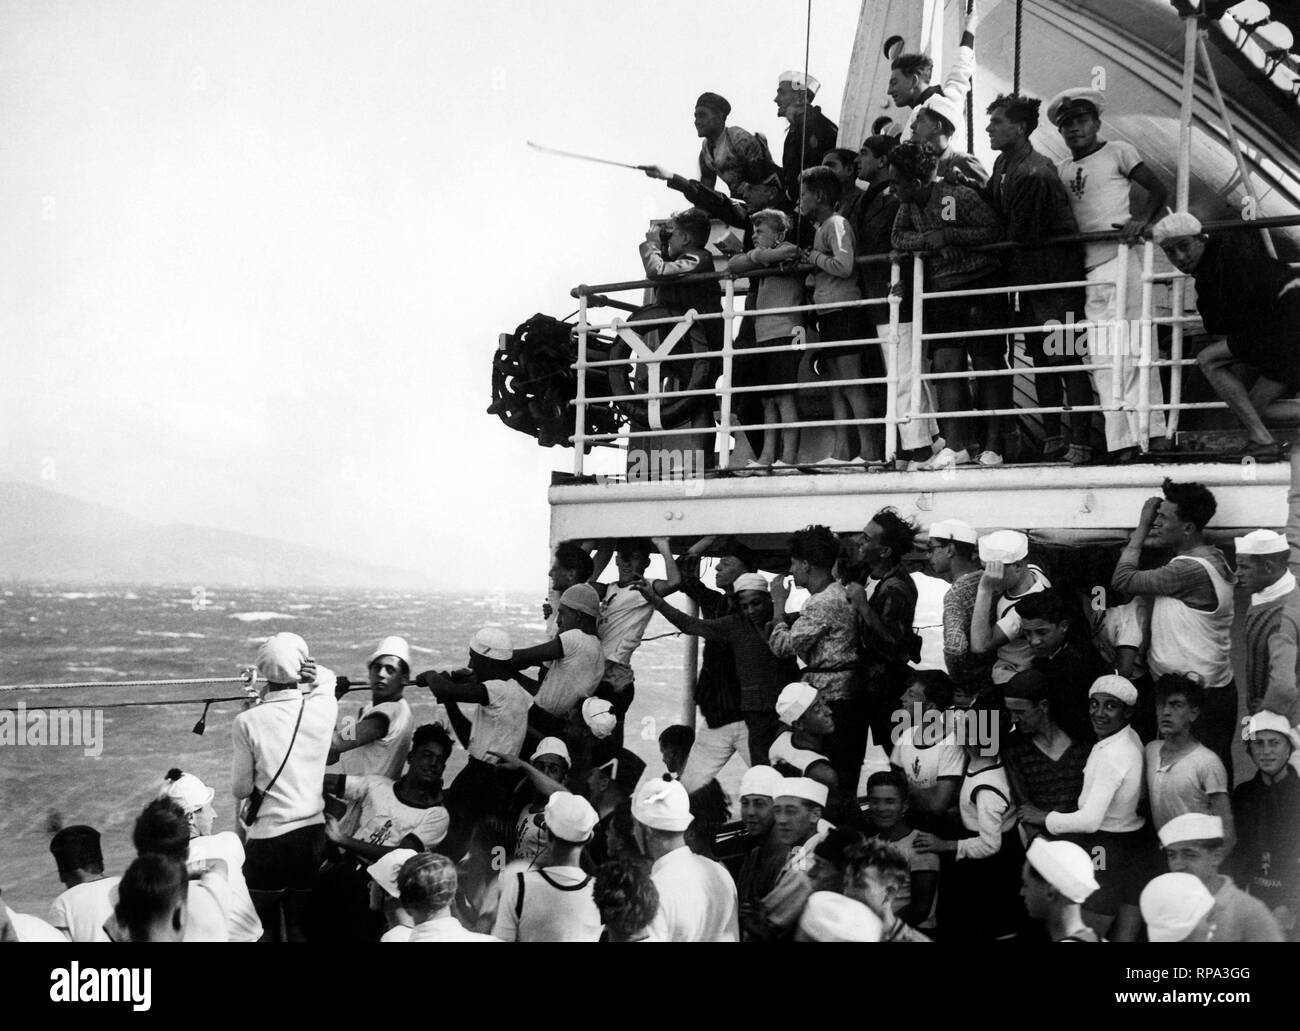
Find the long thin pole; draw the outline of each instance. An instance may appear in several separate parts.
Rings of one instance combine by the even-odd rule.
[[[1180,109],[1180,139],[1176,189],[1176,211],[1187,212],[1190,191],[1191,149],[1191,125],[1193,113],[1197,34],[1197,16],[1184,17],[1184,59],[1182,89]]]
[[[696,713],[695,690],[697,682],[698,658],[698,638],[687,633],[683,638],[683,675],[681,721],[686,726],[694,728],[696,721]],[[698,604],[692,599],[686,598],[682,608],[689,616],[694,617],[698,615]]]

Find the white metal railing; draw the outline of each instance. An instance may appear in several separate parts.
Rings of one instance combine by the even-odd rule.
[[[892,461],[898,452],[899,427],[917,418],[972,418],[1054,413],[1137,412],[1141,449],[1146,450],[1153,410],[1166,412],[1166,436],[1172,438],[1183,410],[1227,408],[1223,401],[1184,402],[1182,369],[1196,360],[1183,357],[1184,325],[1200,320],[1183,314],[1183,274],[1154,271],[1154,245],[1149,239],[1142,244],[1141,302],[1137,330],[1138,399],[1135,405],[1123,398],[1124,366],[1134,358],[1127,312],[1130,247],[1120,244],[1115,278],[1114,317],[1105,329],[1113,355],[1111,396],[1092,405],[939,411],[924,405],[925,384],[941,380],[1089,373],[1097,366],[1089,363],[1034,366],[1014,363],[1014,339],[1017,335],[1065,329],[1092,342],[1094,325],[1085,320],[1069,326],[1015,324],[991,329],[925,332],[925,300],[1092,287],[1099,282],[1085,280],[947,291],[924,290],[924,255],[876,255],[859,258],[859,264],[890,263],[890,294],[831,305],[808,304],[764,309],[738,307],[737,278],[754,283],[765,275],[811,272],[811,267],[760,270],[743,275],[724,273],[697,274],[670,282],[718,281],[722,311],[653,319],[592,322],[590,298],[661,286],[663,281],[643,280],[579,287],[572,291],[578,302],[575,416],[573,442],[575,475],[582,475],[586,444],[626,446],[635,439],[721,434],[717,469],[727,470],[732,455],[727,436],[754,431],[868,426],[883,426],[885,460]],[[732,386],[734,359],[795,349],[811,351],[855,345],[880,347],[886,375],[848,379],[817,379],[802,383]],[[733,397],[749,393],[769,394],[852,386],[885,386],[885,413],[862,419],[807,419],[792,423],[732,424]],[[880,306],[888,308],[888,320],[876,337],[735,348],[736,318]],[[717,395],[720,409],[708,424],[586,434],[586,406],[646,401],[652,425],[657,401]],[[926,341],[1001,336],[1009,341],[1007,368],[936,373],[925,368]],[[721,373],[716,384],[693,390],[662,391],[659,370],[668,363],[720,359]],[[638,363],[646,364],[647,392],[588,395],[587,370],[625,366],[630,369]],[[906,409],[898,411],[901,331],[901,286],[905,261],[912,281],[912,348]],[[720,351],[672,353],[694,323],[722,320],[723,340]],[[611,333],[630,344],[628,358],[588,361],[592,336]],[[1205,226],[1208,230],[1253,229],[1300,224],[1300,216]],[[1170,368],[1170,396],[1164,404],[1150,404],[1150,377]],[[1162,282],[1172,282],[1171,315],[1153,314],[1154,286]],[[1172,327],[1170,359],[1160,359],[1156,350],[1156,326]],[[673,326],[656,351],[646,347],[639,331]],[[1091,233],[1056,242],[1116,239],[1118,234]],[[1006,250],[1014,246],[1003,242],[972,250]]]

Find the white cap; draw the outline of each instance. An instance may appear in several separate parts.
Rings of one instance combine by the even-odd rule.
[[[788,83],[796,90],[806,89],[810,94],[816,94],[821,84],[817,79],[801,71],[793,70],[781,72],[778,83]]]
[[[586,583],[572,585],[564,591],[560,598],[560,605],[589,616],[600,616],[600,598],[594,587]]]
[[[803,799],[820,806],[824,807],[828,797],[828,789],[826,785],[807,777],[783,777],[773,797],[793,797]]]
[[[671,832],[684,832],[693,820],[690,810],[689,798],[684,787],[676,780],[653,779],[644,782],[637,788],[632,803],[632,816],[640,823],[653,829]]]
[[[539,742],[533,754],[534,759],[546,755],[557,756],[563,759],[567,765],[572,766],[572,761],[569,751],[564,741],[557,737],[546,737]]]
[[[1089,104],[1094,108],[1098,117],[1104,111],[1104,101],[1102,93],[1088,87],[1074,87],[1062,91],[1055,95],[1048,103],[1045,116],[1052,125],[1059,125],[1063,108],[1068,112],[1069,108],[1081,102]]]
[[[259,647],[256,663],[257,671],[271,684],[298,684],[301,679],[301,668],[309,653],[306,643],[301,636],[290,632],[281,632],[272,636]]]
[[[817,699],[817,689],[811,685],[801,681],[788,684],[780,693],[775,708],[780,721],[792,726]]]
[[[921,106],[921,110],[929,110],[941,116],[949,122],[954,132],[965,124],[964,109],[955,102],[941,93],[936,93],[927,99]]]
[[[1040,836],[1035,838],[1029,847],[1026,854],[1031,866],[1054,888],[1073,903],[1080,904],[1100,888],[1095,877],[1092,858],[1078,845],[1068,841],[1058,840],[1049,841]]]
[[[595,810],[586,799],[566,791],[551,793],[544,807],[544,822],[554,836],[566,842],[583,843],[589,840],[599,819]]]
[[[1161,845],[1166,847],[1180,842],[1224,839],[1223,821],[1220,817],[1201,813],[1183,813],[1166,822],[1157,832]]]
[[[608,700],[594,697],[589,697],[582,702],[581,711],[584,722],[595,737],[602,740],[608,738],[613,732],[617,725],[617,718],[612,711],[612,705]]]
[[[962,520],[956,519],[947,519],[934,522],[930,527],[928,536],[931,541],[938,540],[954,541],[974,545],[978,543],[978,536],[975,530]]]
[[[407,641],[399,636],[387,636],[379,642],[367,661],[367,667],[382,655],[389,655],[404,661],[409,671],[411,667],[410,650]]]
[[[1256,734],[1262,731],[1270,731],[1278,733],[1284,736],[1290,741],[1293,751],[1297,746],[1298,731],[1291,726],[1287,717],[1267,710],[1263,710],[1242,720],[1242,740],[1248,742],[1253,740]]]
[[[183,773],[175,781],[165,780],[157,795],[158,798],[169,798],[175,800],[187,814],[198,810],[211,803],[214,797],[214,789],[205,785],[197,776],[190,773]]]
[[[999,530],[979,538],[979,557],[983,562],[999,561],[1005,563],[1012,563],[1026,559],[1028,552],[1028,538],[1024,533],[1012,530]]]
[[[397,878],[403,864],[420,853],[408,848],[397,848],[390,852],[386,853],[368,867],[369,876],[392,898],[399,898]]]
[[[1238,555],[1271,555],[1290,552],[1290,546],[1287,538],[1283,535],[1267,529],[1258,529],[1243,536],[1234,539],[1235,550]]]
[[[1188,212],[1176,212],[1166,216],[1153,227],[1152,234],[1153,241],[1157,244],[1162,245],[1169,240],[1183,237],[1198,236],[1203,233],[1202,225],[1198,219]]]
[[[836,892],[818,891],[809,895],[798,924],[798,930],[801,940],[817,942],[880,942],[883,931],[882,922],[865,904]]]
[[[775,798],[784,777],[770,766],[764,765],[752,766],[746,771],[741,780],[738,795],[742,798],[747,795],[755,795]]]
[[[1136,687],[1126,678],[1117,674],[1107,674],[1096,679],[1091,686],[1088,693],[1089,697],[1100,694],[1108,694],[1131,706],[1136,704],[1138,700],[1138,693]]]
[[[738,594],[744,591],[758,591],[764,593],[770,593],[770,586],[768,580],[759,573],[746,573],[739,576],[733,584],[733,591]]]
[[[17,913],[5,906],[10,925],[18,942],[61,942],[65,943],[69,940],[63,933],[41,918],[27,914]]]
[[[509,633],[503,628],[495,626],[487,626],[477,631],[470,642],[470,650],[484,658],[498,660],[509,660],[513,654],[513,644]]]
[[[1141,914],[1147,926],[1148,939],[1152,942],[1176,942],[1186,939],[1206,915],[1213,909],[1215,899],[1197,876],[1187,873],[1166,873],[1151,880],[1141,892],[1139,903]]]

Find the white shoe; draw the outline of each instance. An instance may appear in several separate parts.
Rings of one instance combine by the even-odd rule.
[[[745,466],[732,470],[736,476],[751,476],[763,474],[768,468],[765,464],[752,459],[747,462]]]
[[[956,451],[945,446],[928,461],[921,464],[920,469],[924,471],[933,471],[972,463],[972,458],[967,450]]]
[[[798,473],[798,467],[792,464],[778,459],[771,464],[770,470],[773,475],[789,475]]]
[[[937,454],[946,448],[946,440],[941,435],[932,441],[932,456]]]
[[[978,465],[985,467],[994,467],[1003,465],[1003,459],[1000,454],[987,450],[981,452],[978,458]]]
[[[849,461],[828,456],[812,464],[815,467],[837,468],[847,466],[851,464]]]

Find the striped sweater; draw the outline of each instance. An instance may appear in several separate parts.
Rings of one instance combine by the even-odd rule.
[[[1275,601],[1252,605],[1246,614],[1244,626],[1246,697],[1247,711],[1252,714],[1264,709],[1286,716],[1294,726],[1300,719],[1297,684],[1300,679],[1300,590],[1293,590]]]

